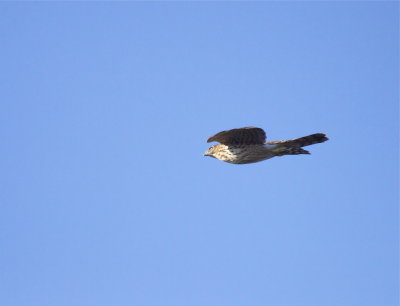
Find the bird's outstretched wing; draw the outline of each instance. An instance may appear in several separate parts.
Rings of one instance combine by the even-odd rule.
[[[244,144],[248,145],[253,144],[261,144],[265,143],[266,139],[266,134],[264,130],[260,128],[254,127],[242,127],[244,128],[233,129],[225,131],[220,132],[209,138],[206,142],[212,142],[214,141],[222,143],[220,144],[233,145],[237,145]]]

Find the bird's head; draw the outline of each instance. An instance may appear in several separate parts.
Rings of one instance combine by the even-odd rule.
[[[214,155],[215,151],[215,146],[213,146],[209,148],[205,151],[204,156],[208,156],[216,158],[215,157]]]

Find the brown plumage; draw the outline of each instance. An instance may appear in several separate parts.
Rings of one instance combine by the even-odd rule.
[[[219,142],[222,144],[231,144],[229,145],[238,144],[264,144],[266,140],[266,134],[264,130],[260,128],[252,127],[243,127],[245,128],[232,129],[227,131],[223,131],[218,133],[211,137],[207,141],[208,143],[214,141]]]
[[[290,140],[266,142],[266,135],[263,129],[255,127],[244,127],[220,132],[209,138],[206,142],[211,142],[216,141],[221,143],[209,148],[204,155],[213,157],[229,163],[240,164],[252,163],[257,162],[271,158],[275,156],[306,154],[311,154],[302,148],[306,146],[327,141],[328,139],[325,134],[318,133],[303,137]]]

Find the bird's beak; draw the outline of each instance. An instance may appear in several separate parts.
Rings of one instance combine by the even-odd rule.
[[[217,158],[211,154],[204,153],[204,156],[208,156],[213,158]]]

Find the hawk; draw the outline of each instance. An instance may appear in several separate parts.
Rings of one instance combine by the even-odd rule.
[[[327,141],[328,139],[324,133],[318,133],[303,137],[289,140],[266,142],[266,134],[263,129],[255,127],[244,127],[220,132],[211,137],[207,141],[208,143],[215,141],[220,143],[209,148],[203,155],[216,158],[225,162],[236,164],[245,164],[259,162],[276,156],[306,154],[311,154],[302,147]]]

